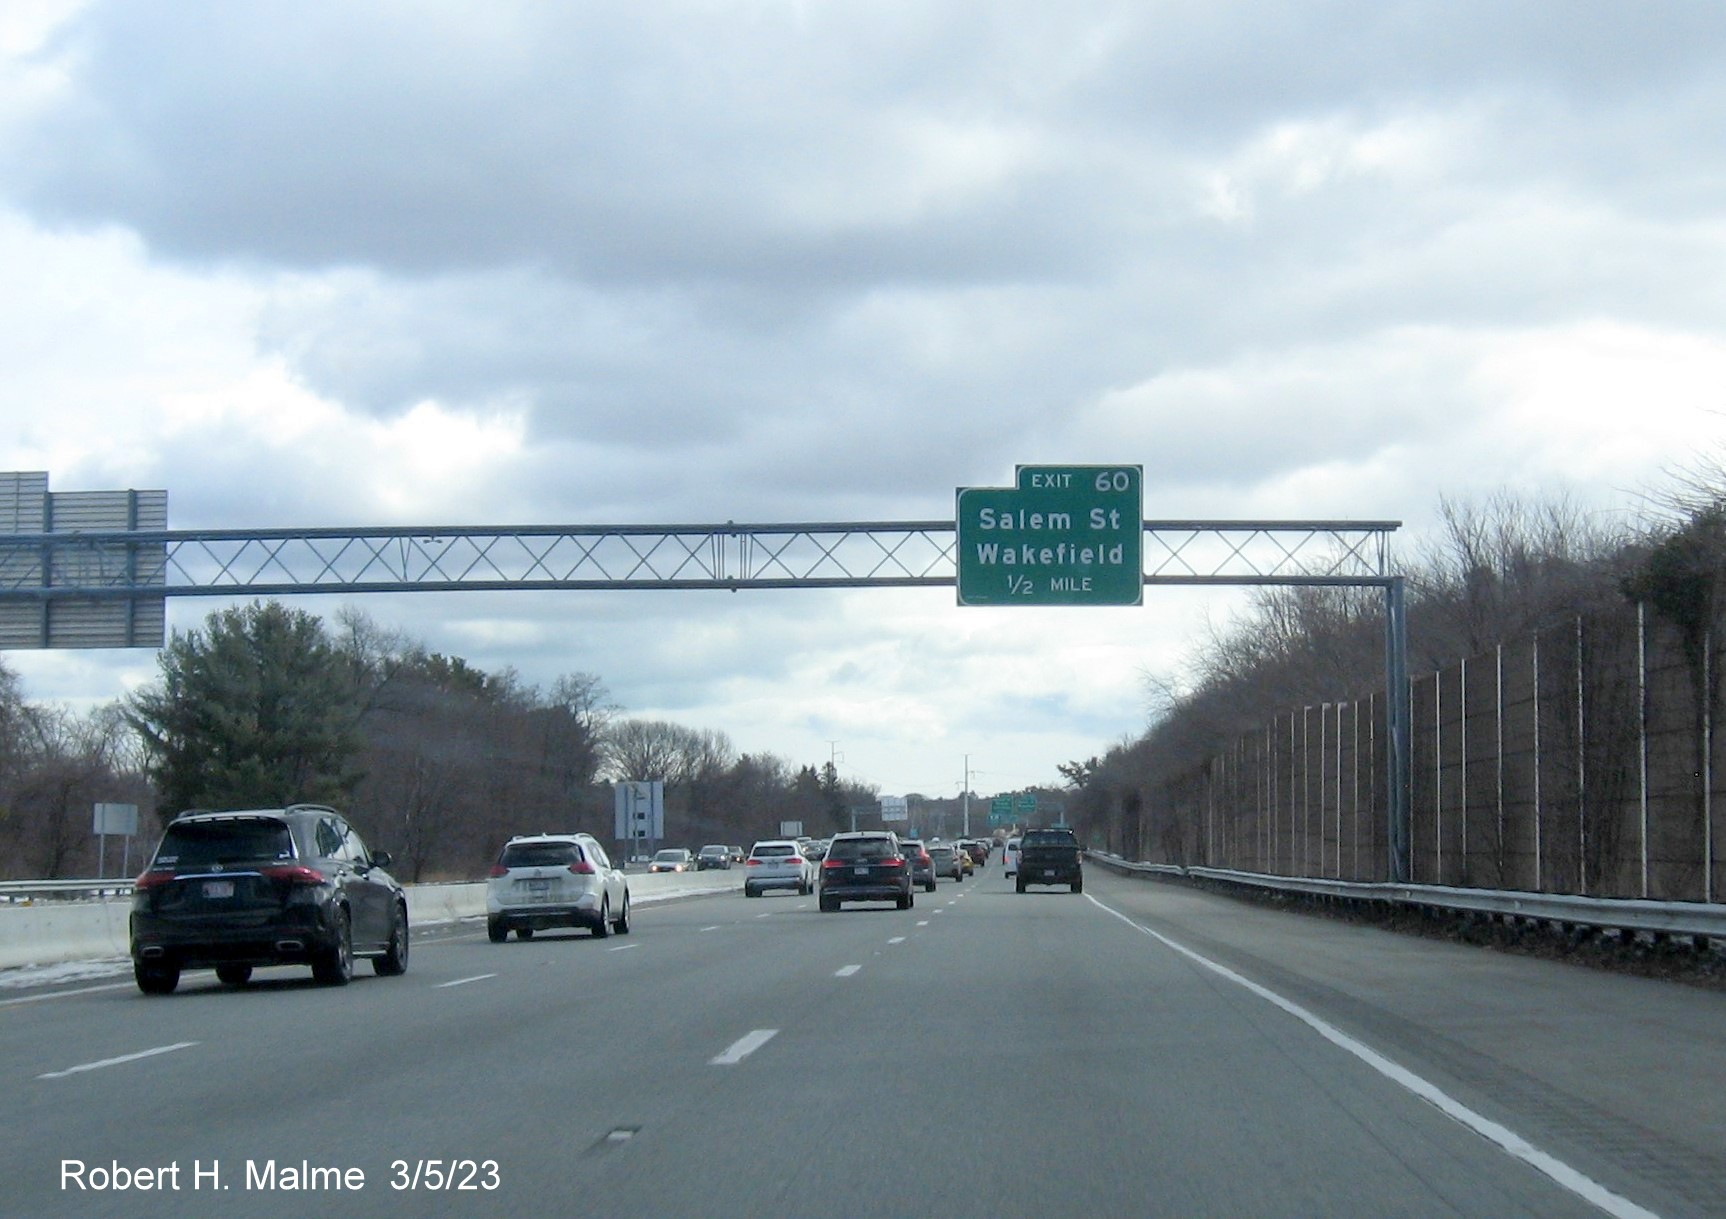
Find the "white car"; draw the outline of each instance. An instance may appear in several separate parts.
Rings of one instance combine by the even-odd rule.
[[[816,867],[806,856],[797,841],[789,839],[757,841],[745,861],[744,893],[746,897],[758,897],[768,889],[783,888],[793,889],[800,895],[810,895],[814,890],[817,874]]]
[[[1016,836],[1007,839],[1004,848],[1005,877],[1013,877],[1017,874],[1020,856],[1021,838]]]
[[[629,933],[630,896],[626,875],[612,864],[601,844],[589,834],[518,835],[506,843],[489,873],[486,894],[489,939],[495,943],[503,942],[512,929],[524,941],[537,930],[584,926],[596,937]]]

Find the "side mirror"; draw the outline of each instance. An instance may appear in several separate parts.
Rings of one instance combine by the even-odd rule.
[[[371,854],[371,861],[374,866],[386,868],[392,863],[392,857],[390,853],[386,851],[376,851]]]

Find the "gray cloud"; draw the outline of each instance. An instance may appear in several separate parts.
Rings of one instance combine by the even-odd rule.
[[[82,6],[28,64],[0,64],[0,240],[38,243],[0,338],[31,453],[67,453],[55,486],[108,478],[170,488],[176,525],[363,524],[431,515],[448,524],[944,519],[957,486],[1006,484],[1016,462],[1128,461],[1142,465],[1156,515],[1420,516],[1439,490],[1614,458],[1629,444],[1602,406],[1553,412],[1546,399],[1588,394],[1525,351],[1543,344],[1638,388],[1675,363],[1708,385],[1725,312],[1726,248],[1718,233],[1726,110],[1726,13],[1716,3],[1496,0],[1001,3],[356,6],[336,3],[102,3]],[[1013,736],[1003,701],[1040,638],[997,620],[879,625],[853,602],[722,598],[390,601],[435,646],[544,678],[575,667],[601,672],[631,703],[719,728],[718,709],[745,717],[772,681],[798,686],[785,730],[813,740],[896,720],[882,702],[913,702],[917,732]],[[1057,690],[1010,704],[1051,731],[1099,733],[1107,711]],[[119,266],[136,313],[117,312],[81,281]],[[456,452],[414,454],[415,429],[453,421]],[[220,335],[200,308],[173,309],[202,285],[229,315]],[[76,401],[79,437],[41,406]],[[80,343],[99,346],[105,379],[88,378]],[[125,440],[104,448],[99,400]]]

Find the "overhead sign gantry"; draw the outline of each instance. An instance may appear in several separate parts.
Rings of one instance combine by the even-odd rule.
[[[479,590],[793,589],[872,587],[957,587],[961,605],[1138,605],[1148,585],[1374,586],[1385,590],[1391,881],[1406,880],[1409,752],[1404,580],[1390,571],[1388,543],[1398,521],[1143,521],[1139,466],[1019,466],[1014,487],[959,489],[955,521],[617,526],[421,526],[167,530],[165,491],[49,494],[46,474],[0,474],[0,648],[160,647],[164,642],[166,597],[248,597]]]

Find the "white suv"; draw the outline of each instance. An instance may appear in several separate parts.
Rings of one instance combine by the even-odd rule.
[[[489,938],[495,943],[504,941],[511,929],[524,941],[536,930],[566,927],[587,927],[595,937],[629,933],[629,889],[624,873],[613,866],[602,846],[589,834],[518,835],[506,843],[489,873],[486,896]]]
[[[745,862],[744,894],[752,899],[773,888],[791,888],[805,897],[813,892],[817,873],[814,864],[807,858],[797,840],[784,839],[760,841],[755,844]]]

